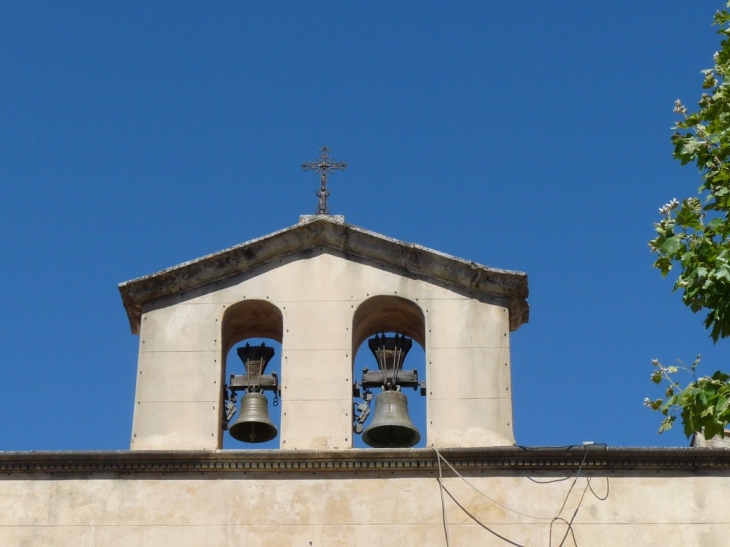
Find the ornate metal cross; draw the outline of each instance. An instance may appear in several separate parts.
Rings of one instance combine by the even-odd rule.
[[[320,187],[319,191],[315,192],[319,199],[318,207],[315,214],[320,214],[329,215],[329,208],[327,203],[327,199],[331,192],[327,188],[327,177],[329,172],[333,170],[343,170],[347,168],[347,163],[330,161],[329,155],[330,150],[327,146],[323,146],[319,151],[321,155],[320,160],[313,162],[306,162],[301,165],[302,169],[306,171],[313,170],[320,174]]]

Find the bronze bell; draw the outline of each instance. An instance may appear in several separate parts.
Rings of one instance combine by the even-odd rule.
[[[246,394],[242,397],[239,414],[236,420],[228,429],[231,436],[237,440],[250,443],[262,443],[271,440],[277,436],[278,431],[274,423],[270,420],[268,410],[268,400],[266,396],[261,393],[251,392]]]
[[[412,447],[420,441],[420,434],[418,430],[412,423],[409,417],[406,396],[399,391],[387,390],[380,393],[375,400],[375,409],[372,421],[368,427],[363,431],[362,438],[365,443],[374,448],[403,448]]]

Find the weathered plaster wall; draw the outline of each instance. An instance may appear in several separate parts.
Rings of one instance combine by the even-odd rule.
[[[57,478],[39,475],[0,480],[0,546],[116,546],[165,545],[187,546],[216,545],[276,547],[295,545],[321,547],[392,545],[421,547],[446,546],[437,471],[424,473],[372,472],[243,473],[186,475],[97,475]],[[447,489],[478,523],[445,494],[451,545],[508,546],[496,533],[518,545],[549,546],[551,541],[550,520],[568,497],[560,516],[568,521],[579,506],[573,526],[577,545],[586,547],[645,546],[723,546],[730,535],[730,507],[725,501],[730,482],[727,473],[649,471],[584,473],[570,490],[574,474],[489,472],[468,475],[468,479],[484,496],[453,475],[443,480]],[[565,523],[555,522],[552,532],[552,545],[559,545],[566,531]],[[538,485],[524,476],[528,475],[542,481],[568,476],[569,480]],[[587,489],[587,478],[598,496],[607,498],[602,502]],[[569,537],[565,545],[575,545]]]
[[[266,265],[222,282],[145,305],[141,321],[139,366],[131,449],[215,449],[221,447],[221,413],[224,349],[221,339],[221,323],[226,308],[245,299],[264,300],[279,308],[283,317],[282,358],[282,402],[281,447],[287,449],[343,449],[352,447],[353,317],[360,304],[375,295],[392,295],[410,300],[423,310],[427,379],[427,443],[445,447],[513,445],[512,409],[509,352],[509,313],[505,299],[478,300],[452,288],[319,248]]]

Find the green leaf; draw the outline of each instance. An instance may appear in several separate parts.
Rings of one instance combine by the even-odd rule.
[[[682,243],[680,237],[675,235],[675,236],[668,238],[661,246],[660,251],[668,255],[672,255],[676,253],[682,247]]]
[[[726,411],[729,405],[728,404],[729,398],[723,395],[720,395],[717,400],[716,406],[715,407],[717,416],[718,415],[719,415]]]
[[[682,207],[678,213],[676,218],[677,224],[683,227],[695,229],[700,229],[701,225],[699,215],[695,212],[686,207]]]
[[[672,425],[676,418],[675,416],[669,416],[662,421],[660,426],[659,429],[659,433],[663,433],[663,432],[668,430],[671,429]]]
[[[680,101],[675,102],[675,113],[680,115],[671,138],[673,157],[683,165],[693,164],[698,171],[699,185],[696,194],[691,193],[683,199],[671,199],[668,204],[660,208],[660,219],[654,223],[654,238],[649,241],[651,251],[658,254],[653,264],[665,278],[675,267],[678,271],[673,289],[681,293],[682,301],[692,312],[704,312],[703,324],[714,342],[730,336],[730,10],[724,9],[714,15],[714,24],[718,25],[721,43],[713,60],[713,66],[703,71],[702,88],[709,91],[700,93],[697,110],[688,112]],[[645,405],[663,415],[660,432],[671,428],[676,418],[680,419],[686,435],[702,432],[706,438],[724,434],[724,428],[730,421],[730,375],[719,370],[710,377],[695,377],[699,356],[690,367],[664,367],[657,359],[653,363],[656,368],[650,380],[657,385],[666,382],[663,398],[653,401],[645,400]],[[675,379],[686,373],[692,378],[685,387]]]

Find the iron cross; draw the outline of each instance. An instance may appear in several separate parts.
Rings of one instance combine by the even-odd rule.
[[[329,215],[329,208],[327,203],[327,199],[331,192],[327,188],[327,177],[329,172],[333,170],[343,170],[347,168],[347,163],[330,161],[329,155],[330,149],[325,145],[319,151],[321,155],[318,161],[312,162],[306,162],[301,165],[302,169],[306,171],[313,170],[320,174],[320,187],[319,191],[315,192],[319,199],[318,207],[315,214]]]

